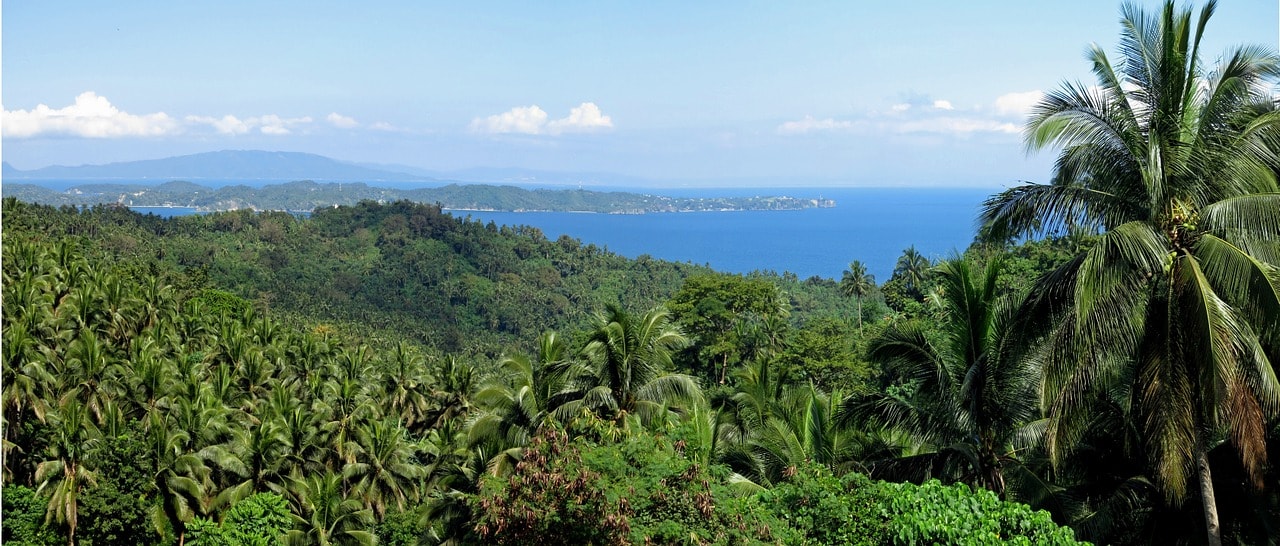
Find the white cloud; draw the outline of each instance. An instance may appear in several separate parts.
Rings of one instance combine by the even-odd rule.
[[[817,131],[846,130],[852,128],[854,124],[850,121],[837,121],[831,118],[817,120],[810,116],[806,115],[802,120],[784,122],[778,126],[777,132],[784,135],[801,134]]]
[[[202,116],[188,116],[183,119],[189,123],[209,125],[213,127],[218,133],[230,135],[244,134],[250,131],[251,127],[245,122],[232,115],[226,115],[221,118],[217,118]]]
[[[585,102],[571,110],[568,117],[549,122],[547,126],[549,131],[553,134],[564,132],[586,132],[604,129],[612,128],[613,124],[610,116],[603,115],[599,107],[591,102]]]
[[[471,126],[472,131],[495,134],[511,133],[528,134],[539,134],[546,123],[548,114],[537,106],[533,105],[526,107],[516,107],[501,114],[492,115],[482,119],[478,117],[472,121]]]
[[[159,136],[179,132],[181,128],[178,122],[163,112],[139,115],[130,114],[115,107],[106,98],[88,90],[76,97],[74,104],[56,109],[40,104],[31,110],[3,110],[3,135],[8,137],[27,138],[45,135],[68,135],[92,138],[105,138],[139,136]]]
[[[354,118],[342,115],[335,112],[332,112],[325,118],[327,122],[336,127],[344,129],[349,129],[358,126],[359,124]]]
[[[387,122],[383,121],[379,121],[370,125],[371,129],[380,131],[393,132],[403,131],[403,130]]]
[[[260,130],[263,134],[272,135],[286,135],[291,133],[290,128],[298,125],[312,123],[312,117],[306,116],[299,118],[282,118],[277,115],[272,114],[256,118],[251,118],[250,121],[261,125]]]
[[[908,111],[912,106],[911,104],[907,103],[899,103],[891,106],[890,111],[894,113],[899,113]]]
[[[186,122],[212,126],[218,133],[228,135],[240,135],[256,130],[267,135],[284,135],[291,134],[291,128],[299,125],[312,123],[313,119],[308,116],[297,118],[282,118],[276,114],[263,115],[265,116],[247,118],[242,120],[232,115],[227,115],[220,118],[201,116],[188,116],[184,118]]]
[[[1044,98],[1044,92],[1038,90],[1009,93],[996,98],[995,103],[995,111],[999,114],[1004,116],[1019,117],[1025,117],[1036,104]]]
[[[944,100],[936,100],[933,102],[933,106],[935,109],[946,110],[954,110],[954,108],[950,101]]]
[[[473,132],[492,134],[527,134],[532,135],[547,134],[554,135],[571,132],[590,132],[614,127],[610,116],[604,115],[598,106],[591,102],[585,102],[570,110],[569,116],[549,121],[549,114],[536,105],[516,107],[504,113],[473,119],[469,127]]]

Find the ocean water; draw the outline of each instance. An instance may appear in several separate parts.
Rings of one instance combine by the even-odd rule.
[[[888,279],[901,252],[911,246],[934,261],[962,251],[973,241],[980,204],[996,189],[886,188],[790,189],[710,190],[646,190],[652,193],[686,196],[709,195],[789,195],[799,197],[823,197],[836,199],[836,208],[784,211],[703,212],[626,215],[580,213],[453,211],[455,215],[502,224],[535,226],[552,240],[564,234],[632,258],[645,254],[661,259],[707,265],[722,271],[738,273],[757,271],[791,272],[803,278],[818,276],[838,279],[851,260],[861,260],[880,283]]]
[[[912,246],[931,260],[943,259],[964,250],[974,239],[980,203],[996,190],[986,189],[919,188],[719,189],[631,189],[625,190],[687,197],[710,196],[787,195],[797,197],[824,197],[836,200],[835,208],[787,211],[696,212],[631,215],[553,212],[520,212],[450,211],[453,215],[503,225],[529,225],[539,228],[551,240],[565,234],[631,258],[646,254],[659,259],[708,265],[723,272],[744,273],[755,271],[791,272],[803,278],[814,276],[839,279],[851,260],[861,260],[880,283],[888,279],[902,250]],[[195,213],[193,208],[135,207],[140,212],[169,216]]]

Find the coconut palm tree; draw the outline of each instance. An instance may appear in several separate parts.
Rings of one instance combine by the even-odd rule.
[[[342,473],[344,480],[354,482],[353,493],[371,508],[380,522],[384,516],[388,506],[393,505],[402,512],[407,503],[418,498],[418,485],[425,474],[425,468],[415,461],[415,449],[401,423],[389,419],[375,421],[360,425],[356,432],[357,442],[356,462],[346,465]]]
[[[78,523],[79,499],[82,490],[96,482],[96,471],[89,464],[90,455],[101,438],[91,416],[90,408],[81,403],[73,388],[60,402],[52,417],[53,429],[46,452],[48,458],[37,466],[35,476],[38,486],[37,492],[48,496],[46,522],[52,520],[67,525],[70,546],[75,546]]]
[[[644,425],[653,425],[666,417],[679,404],[691,405],[701,399],[702,393],[694,378],[687,375],[670,373],[672,353],[686,344],[688,340],[671,324],[668,312],[662,308],[656,308],[638,317],[628,314],[616,305],[609,305],[604,313],[595,315],[595,326],[582,353],[592,368],[591,373],[577,379],[582,389],[582,398],[558,406],[555,414],[565,422],[584,406],[603,418],[621,422],[626,416],[636,414]]]
[[[849,268],[843,274],[840,286],[841,293],[847,297],[854,298],[856,302],[859,332],[862,332],[862,300],[876,287],[874,277],[867,272],[865,265],[855,259],[849,264]]]
[[[914,297],[918,298],[922,295],[926,278],[929,270],[932,265],[929,259],[915,249],[913,245],[905,249],[897,261],[892,276],[902,280],[905,289]]]
[[[366,530],[374,524],[373,512],[362,505],[358,499],[348,497],[343,494],[341,475],[330,472],[293,478],[284,494],[289,502],[296,521],[295,529],[288,532],[285,537],[286,544],[308,544],[322,546],[333,544],[361,544],[370,545],[376,543],[376,535]]]
[[[1013,453],[1022,438],[1034,436],[1032,424],[1039,420],[1038,375],[1032,359],[1015,357],[1016,336],[1011,335],[1014,305],[997,294],[1000,260],[991,260],[983,272],[973,271],[967,261],[953,259],[938,266],[936,277],[941,286],[939,303],[942,308],[941,339],[931,340],[922,324],[914,322],[893,326],[870,342],[867,356],[903,383],[901,387],[849,399],[850,417],[906,432],[924,445],[928,455],[909,462],[895,461],[887,466],[915,470],[984,487],[1003,496],[1006,488],[1006,466],[1019,463]]]
[[[1056,346],[1046,374],[1045,402],[1053,419],[1048,441],[1055,458],[1070,453],[1090,392],[1112,380],[1131,383],[1133,414],[1141,423],[1155,477],[1171,502],[1189,498],[1188,480],[1197,480],[1209,543],[1219,544],[1220,536],[1208,451],[1227,437],[1256,481],[1266,464],[1265,421],[1280,409],[1280,387],[1269,355],[1280,339],[1280,247],[1280,197],[1275,174],[1280,115],[1271,94],[1280,68],[1276,55],[1255,46],[1230,49],[1216,67],[1201,63],[1199,43],[1217,2],[1209,1],[1197,16],[1168,0],[1157,14],[1130,4],[1123,8],[1120,61],[1115,63],[1096,45],[1087,55],[1098,81],[1095,88],[1075,82],[1045,96],[1032,112],[1024,133],[1028,149],[1060,148],[1052,183],[1022,185],[1000,193],[987,201],[982,217],[994,239],[1085,227],[1103,233],[1090,248],[1042,280],[1028,308],[1028,323],[1045,326],[1037,332]]]
[[[538,337],[538,354],[532,359],[524,355],[507,356],[498,363],[504,373],[500,378],[484,386],[476,393],[475,398],[484,411],[468,426],[468,443],[474,447],[484,444],[493,455],[488,464],[490,471],[496,474],[509,470],[518,462],[520,453],[553,409],[576,394],[568,380],[585,375],[584,364],[581,360],[568,358],[568,345],[557,333],[549,331]]]

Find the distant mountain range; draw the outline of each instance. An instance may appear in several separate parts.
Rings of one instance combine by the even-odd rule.
[[[213,180],[252,181],[257,180],[287,181],[298,180],[386,182],[434,182],[431,177],[349,163],[314,154],[291,152],[277,152],[246,150],[227,150],[149,160],[112,163],[102,165],[52,166],[31,170],[19,170],[4,162],[0,175],[6,180],[126,180],[130,181]]]
[[[410,184],[425,186],[439,186],[460,182],[538,186],[612,186],[641,187],[651,185],[650,180],[609,173],[590,173],[545,171],[517,168],[481,167],[450,171],[431,170],[404,165],[346,162],[315,154],[250,150],[226,150],[158,159],[76,166],[52,166],[29,170],[20,170],[5,162],[0,173],[4,180],[21,181],[76,181],[163,182],[177,180],[224,183],[280,182],[306,180],[328,182],[356,182]]]

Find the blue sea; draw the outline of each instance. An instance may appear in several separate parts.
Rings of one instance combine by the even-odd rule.
[[[839,279],[851,260],[861,260],[879,283],[887,280],[903,250],[911,246],[935,261],[962,251],[973,241],[979,206],[995,189],[911,188],[843,188],[787,189],[627,189],[633,191],[687,197],[770,195],[835,199],[835,208],[788,211],[701,212],[624,215],[587,213],[451,211],[454,215],[502,225],[529,225],[539,228],[551,240],[565,234],[631,258],[646,254],[659,259],[708,265],[717,270],[736,273],[758,271],[791,272],[803,278],[816,276]],[[136,207],[139,211],[167,216],[193,213],[195,209]]]
[[[967,248],[974,238],[980,204],[996,189],[882,188],[752,189],[646,190],[652,193],[683,196],[788,195],[798,197],[824,197],[836,200],[836,208],[789,211],[701,212],[631,215],[543,212],[490,212],[456,211],[452,214],[503,224],[522,224],[537,227],[551,240],[566,234],[631,258],[644,254],[661,259],[707,265],[722,271],[738,273],[757,271],[791,272],[803,278],[818,276],[838,279],[851,260],[861,260],[880,283],[888,279],[902,251],[911,246],[933,260],[946,258]]]

